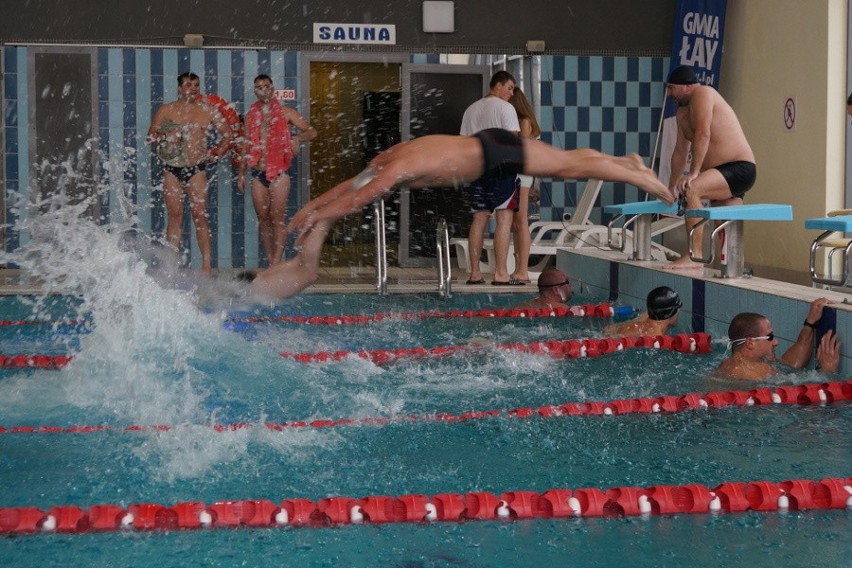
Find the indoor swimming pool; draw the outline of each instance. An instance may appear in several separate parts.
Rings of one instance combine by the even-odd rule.
[[[725,482],[842,478],[848,471],[850,419],[848,403],[740,406],[607,416],[593,412],[562,416],[522,415],[516,409],[756,388],[707,377],[726,351],[723,338],[712,338],[710,353],[648,348],[626,349],[597,357],[561,358],[493,346],[564,339],[598,339],[608,317],[396,317],[365,324],[330,325],[301,323],[309,316],[446,313],[507,308],[528,296],[476,294],[441,300],[435,296],[309,295],[269,307],[196,307],[192,292],[161,288],[141,273],[138,278],[96,280],[94,292],[74,297],[4,297],[0,320],[31,324],[2,326],[2,353],[74,354],[64,369],[4,370],[0,379],[0,467],[4,508],[114,505],[124,514],[131,505],[267,500],[280,509],[282,501],[319,503],[332,497],[479,495],[566,489],[703,485],[711,489]],[[148,561],[167,566],[258,564],[431,566],[536,565],[569,561],[578,566],[657,566],[663,557],[711,567],[729,562],[811,564],[816,554],[828,565],[841,565],[849,549],[848,512],[835,510],[567,518],[404,523],[293,527],[138,531],[131,528],[82,534],[25,534],[1,539],[2,555],[13,565],[32,563],[121,564]],[[351,354],[339,361],[306,364],[280,354],[451,346],[474,347],[446,355],[406,358],[380,366]],[[762,387],[836,380],[812,371],[785,375]],[[577,304],[593,304],[601,299],[578,297]]]

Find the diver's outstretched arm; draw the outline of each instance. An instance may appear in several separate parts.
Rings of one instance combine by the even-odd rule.
[[[302,235],[302,245],[297,255],[288,261],[278,264],[259,272],[249,287],[249,297],[266,300],[280,300],[294,296],[316,281],[318,274],[320,256],[324,242],[331,226],[331,222],[318,222]]]

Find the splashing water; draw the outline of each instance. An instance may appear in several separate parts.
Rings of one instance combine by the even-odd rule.
[[[209,391],[218,387],[196,364],[225,343],[244,343],[240,337],[223,333],[220,319],[203,314],[194,303],[198,283],[177,269],[176,262],[147,236],[133,229],[137,221],[132,205],[120,194],[122,218],[107,225],[98,225],[88,215],[95,197],[71,204],[61,193],[31,207],[13,229],[30,235],[29,241],[18,250],[0,255],[1,262],[16,264],[39,283],[45,293],[31,302],[35,318],[47,319],[47,297],[55,293],[80,299],[75,320],[86,320],[92,332],[78,337],[79,347],[70,365],[62,371],[62,380],[54,384],[59,392],[50,394],[55,403],[80,408],[89,419],[96,417],[104,423],[135,424],[205,424],[217,410],[209,400]],[[159,450],[170,455],[152,461],[173,462],[180,456],[186,457],[185,449],[217,455],[203,444],[183,444],[171,439],[159,445]],[[185,289],[172,289],[159,285],[158,281],[178,281]],[[153,272],[141,256],[159,261],[159,269]],[[203,464],[211,461],[203,458],[192,461]],[[197,474],[197,469],[186,471],[187,476]],[[32,406],[44,403],[36,400]]]

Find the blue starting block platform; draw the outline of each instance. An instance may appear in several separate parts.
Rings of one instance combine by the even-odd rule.
[[[815,284],[824,284],[832,286],[845,286],[849,278],[848,270],[849,264],[849,255],[852,250],[852,239],[841,238],[829,239],[835,233],[852,233],[852,215],[837,215],[805,220],[805,228],[824,231],[812,243],[810,251],[809,269],[812,280]],[[816,257],[820,248],[829,249],[827,274],[819,274],[816,270]],[[839,270],[840,276],[836,278],[832,277],[832,266],[833,256],[840,251],[844,251],[843,260]]]
[[[654,222],[653,217],[660,214],[675,215],[678,211],[678,204],[667,205],[661,201],[655,199],[646,201],[604,206],[604,212],[616,216],[607,224],[607,243],[610,248],[623,251],[629,239],[627,229],[633,225],[632,237],[633,247],[632,259],[641,261],[652,260],[653,237],[661,233],[683,225],[683,220],[679,218],[670,218]],[[620,231],[621,236],[620,243],[616,246],[614,235],[615,231]],[[616,227],[617,222],[627,218],[620,227]]]
[[[722,220],[741,221],[750,220],[773,221],[789,221],[793,220],[792,206],[785,204],[750,204],[746,205],[739,205],[715,207],[686,210],[686,217],[695,217],[707,220]]]
[[[720,239],[722,252],[721,273],[722,278],[737,278],[742,276],[744,270],[743,221],[788,221],[793,220],[792,206],[787,204],[748,204],[694,209],[685,211],[686,217],[702,219],[690,230],[689,247],[689,256],[693,261],[708,264],[712,263],[714,259],[715,242]],[[711,252],[709,258],[702,257],[703,251],[693,251],[692,246],[692,237],[695,230],[708,221],[722,221],[711,234]],[[720,238],[724,234],[724,239]]]

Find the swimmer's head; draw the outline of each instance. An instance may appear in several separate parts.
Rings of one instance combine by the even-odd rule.
[[[240,272],[235,276],[238,281],[250,282],[254,281],[257,276],[257,272],[252,270],[245,270]]]
[[[544,293],[548,290],[554,290],[558,295],[561,301],[565,302],[571,299],[573,295],[568,277],[561,271],[555,268],[546,268],[539,276],[537,284],[540,293]]]
[[[652,290],[647,297],[647,311],[648,315],[651,320],[663,320],[668,319],[674,316],[682,306],[682,303],[677,292],[670,288],[665,286],[661,286]]]
[[[699,83],[698,78],[693,68],[689,66],[683,65],[672,70],[667,78],[666,83],[670,85],[689,85]]]

